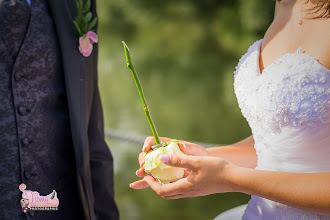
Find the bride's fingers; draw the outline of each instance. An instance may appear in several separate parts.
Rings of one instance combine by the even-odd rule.
[[[184,178],[191,174],[191,171],[185,170],[184,169],[184,174],[183,178]],[[178,179],[170,182],[173,183],[181,179]]]
[[[147,152],[151,149],[151,146],[155,144],[155,140],[153,136],[148,136],[145,140],[144,142],[142,151],[146,153]]]
[[[179,147],[182,152],[187,155],[193,155],[198,156],[196,155],[200,156],[201,155],[201,151],[198,147],[197,148],[194,144],[182,141],[179,141]]]
[[[188,191],[189,189],[185,178],[177,180],[176,182],[172,183],[165,184],[161,184],[157,181],[151,176],[145,176],[144,179],[148,184],[158,195],[162,197],[167,196],[171,196],[180,194],[184,193],[188,193]]]
[[[142,177],[148,174],[143,170],[145,169],[141,168],[136,171],[136,175],[139,177]]]
[[[153,136],[150,136],[146,138],[143,146],[143,150],[142,151],[146,153],[147,152],[150,150],[151,150],[151,146],[156,144],[155,140]],[[169,138],[165,137],[161,137],[159,138],[161,142],[166,142],[172,140]]]
[[[188,197],[183,194],[179,194],[177,195],[168,196],[164,196],[162,197],[166,200],[175,199],[185,198]]]
[[[139,180],[134,182],[129,185],[130,188],[135,189],[143,189],[149,187],[148,183],[144,180],[142,179],[143,180]]]
[[[179,141],[178,145],[179,145],[180,150],[187,155],[190,155],[190,153],[189,149],[184,141]]]
[[[143,159],[144,152],[142,152],[139,154],[139,158],[138,158],[141,169],[144,163],[144,157]]]
[[[179,141],[179,147],[182,152],[187,155],[202,156],[206,156],[205,149],[202,147],[198,145],[191,143],[183,141]]]
[[[162,188],[166,188],[164,187],[167,185],[169,184],[165,184],[163,185],[161,184],[157,181],[151,176],[145,176],[144,179],[148,184],[158,195],[163,197],[164,196],[165,196],[167,192],[164,192],[166,191]]]
[[[191,174],[191,171],[185,170],[184,171],[184,177],[182,178],[184,178]]]

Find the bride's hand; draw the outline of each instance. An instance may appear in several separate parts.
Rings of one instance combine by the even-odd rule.
[[[189,175],[173,183],[165,184],[162,185],[151,176],[144,177],[144,179],[147,183],[157,194],[165,199],[175,199],[189,197],[194,197],[207,195],[216,193],[231,192],[235,191],[232,182],[234,174],[237,173],[238,167],[218,157],[185,156],[171,155],[162,155],[160,158],[161,161],[169,166],[186,168],[190,173]]]
[[[200,156],[208,156],[208,154],[206,150],[202,147],[196,144],[184,141],[179,141],[179,147],[183,153],[187,155]],[[155,142],[154,137],[150,136],[145,139],[145,140],[142,151],[139,155],[138,159],[139,161],[140,167],[136,172],[137,177],[142,177],[146,175],[146,174],[143,168],[144,162],[143,158],[143,154],[149,151],[150,150],[152,145],[155,145]],[[134,189],[142,189],[148,187],[148,185],[143,178],[142,180],[140,180],[130,184],[130,187]],[[170,138],[162,137],[160,139],[161,142],[166,142],[171,140]]]

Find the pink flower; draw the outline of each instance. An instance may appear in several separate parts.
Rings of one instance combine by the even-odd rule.
[[[86,57],[87,57],[92,53],[93,47],[92,43],[97,43],[98,41],[98,37],[96,33],[91,31],[90,31],[86,33],[87,34],[79,38],[79,50],[82,55]]]

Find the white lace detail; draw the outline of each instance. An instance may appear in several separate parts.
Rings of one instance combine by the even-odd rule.
[[[330,71],[317,62],[313,57],[298,50],[293,54],[288,53],[278,59],[267,67],[260,76],[258,63],[259,57],[259,49],[262,40],[254,43],[240,60],[235,72],[235,81],[234,86],[239,105],[244,116],[248,121],[252,129],[259,127],[266,132],[278,133],[283,126],[291,125],[296,126],[306,125],[310,127],[317,127],[319,123],[329,123],[330,99]],[[256,100],[262,100],[258,105],[254,104]],[[263,127],[260,127],[259,123],[263,123]]]
[[[301,53],[300,48],[294,53],[288,53],[277,59],[260,73],[259,66],[259,56],[262,39],[255,42],[241,58],[234,73],[234,87],[239,106],[243,115],[247,120],[251,128],[255,141],[255,146],[258,157],[258,164],[257,169],[291,172],[330,172],[330,71],[309,54]],[[285,205],[267,200],[253,195],[243,219],[330,219],[330,217],[322,216],[289,207]]]

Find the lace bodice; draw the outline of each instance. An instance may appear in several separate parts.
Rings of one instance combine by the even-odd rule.
[[[259,57],[262,39],[250,46],[246,54],[241,57],[234,74],[234,87],[239,106],[250,126],[255,140],[255,146],[258,157],[258,164],[256,169],[290,172],[299,172],[303,173],[314,172],[330,172],[330,71],[309,54],[301,53],[299,48],[295,53],[288,53],[277,59],[260,73],[259,66]],[[243,219],[330,219],[330,217],[317,215],[293,208],[258,197],[252,196]]]

